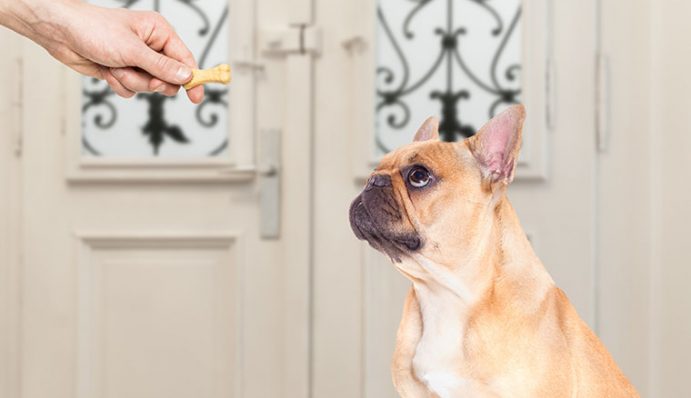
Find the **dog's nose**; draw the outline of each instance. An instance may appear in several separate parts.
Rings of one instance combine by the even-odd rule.
[[[391,186],[391,178],[389,175],[381,174],[373,174],[368,181],[366,189],[367,190],[371,189],[375,187],[387,187]]]

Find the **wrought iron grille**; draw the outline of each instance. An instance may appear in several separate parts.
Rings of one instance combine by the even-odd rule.
[[[176,97],[167,97],[157,94],[137,94],[135,99],[123,99],[115,95],[105,82],[90,78],[84,78],[82,92],[82,150],[86,155],[101,157],[213,157],[225,153],[228,145],[228,106],[227,99],[228,89],[207,86],[204,101],[199,105],[190,104],[182,90]],[[158,11],[167,18],[193,52],[202,68],[226,62],[228,58],[228,0],[171,0],[163,2],[159,0],[92,0],[91,3],[103,6]]]
[[[520,58],[521,36],[520,32],[521,0],[379,0],[377,10],[378,30],[376,106],[376,130],[375,139],[378,152],[385,153],[400,145],[409,142],[418,124],[429,115],[441,116],[440,135],[443,140],[452,141],[471,136],[485,121],[507,105],[518,102],[521,94],[520,78],[521,66]]]

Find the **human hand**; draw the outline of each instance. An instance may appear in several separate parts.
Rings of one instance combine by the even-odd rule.
[[[42,46],[54,57],[79,73],[96,78],[106,80],[115,93],[126,98],[131,97],[137,92],[156,92],[169,96],[175,95],[182,85],[191,79],[192,69],[197,67],[194,57],[167,21],[159,13],[98,7],[74,0],[0,0],[0,23],[28,37]],[[205,90],[200,86],[188,91],[187,95],[193,103],[201,103]]]

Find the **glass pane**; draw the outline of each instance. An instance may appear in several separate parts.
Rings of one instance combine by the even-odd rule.
[[[205,101],[199,105],[192,105],[182,89],[176,97],[165,97],[158,94],[138,94],[130,99],[123,99],[113,93],[105,82],[85,77],[83,81],[82,102],[82,151],[87,156],[115,158],[197,158],[212,157],[226,154],[228,145],[228,89],[221,86],[207,86]],[[138,10],[156,10],[168,19],[196,57],[200,67],[204,68],[228,61],[228,0],[92,0],[91,3],[108,7],[121,7]]]
[[[453,141],[470,136],[492,116],[508,105],[520,101],[521,41],[521,0],[379,0],[377,14],[378,21],[377,32],[376,144],[378,153],[384,153],[409,142],[418,126],[427,116],[435,115],[441,118],[440,133],[443,140]]]

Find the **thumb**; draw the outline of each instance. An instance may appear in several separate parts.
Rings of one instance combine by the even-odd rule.
[[[186,65],[174,59],[153,50],[143,43],[142,43],[135,52],[136,56],[135,66],[139,67],[155,77],[165,82],[177,85],[182,85],[188,82],[192,79],[192,69]]]

